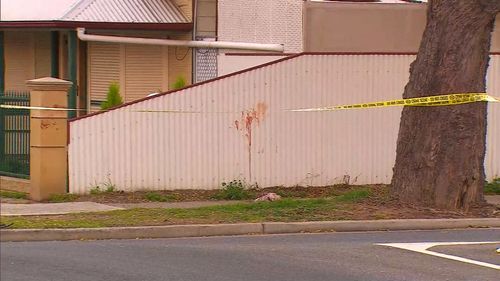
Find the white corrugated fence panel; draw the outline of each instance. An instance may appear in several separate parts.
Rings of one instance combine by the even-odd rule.
[[[488,121],[487,142],[487,146],[485,164],[485,170],[487,179],[491,180],[500,177],[500,103],[490,103],[488,109]],[[487,85],[487,92],[491,95],[500,98],[500,54],[491,56],[490,66],[488,70]]]
[[[71,122],[69,154],[70,192],[86,193],[94,186],[110,182],[125,191],[163,189],[217,189],[222,182],[240,179],[263,186],[319,186],[347,182],[354,184],[389,183],[391,179],[401,108],[391,108],[312,113],[297,113],[285,111],[285,109],[366,102],[400,98],[409,76],[409,65],[415,58],[411,55],[303,55],[154,98],[145,100],[105,113]],[[498,142],[498,124],[490,124],[489,147],[489,175],[498,173],[498,157],[491,142]],[[201,113],[141,113],[136,110],[170,110],[201,111]]]

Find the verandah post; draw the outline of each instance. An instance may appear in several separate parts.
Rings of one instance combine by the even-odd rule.
[[[51,77],[55,78],[59,78],[59,32],[57,31],[52,31],[51,34]]]
[[[72,109],[76,109],[77,105],[77,42],[78,40],[76,31],[69,31],[68,34],[68,79],[73,83],[69,91],[68,102],[68,107]],[[68,118],[72,118],[76,117],[76,111],[67,111]]]
[[[5,67],[4,46],[4,32],[0,30],[0,102],[2,97],[5,93]],[[0,156],[3,160],[4,158],[5,149],[5,145],[4,124],[4,117],[2,112],[0,112]]]
[[[2,31],[0,31],[0,93],[4,93],[5,89],[5,67],[4,40],[4,32]]]

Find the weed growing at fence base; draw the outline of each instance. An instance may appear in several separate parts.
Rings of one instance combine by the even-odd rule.
[[[484,191],[486,195],[500,195],[500,178],[495,178],[493,181],[485,184],[485,188]]]
[[[116,186],[109,181],[108,183],[105,183],[103,187],[98,186],[98,185],[90,189],[90,194],[92,195],[96,195],[104,193],[112,193],[117,191]]]
[[[249,189],[247,186],[243,181],[239,180],[234,180],[228,183],[223,182],[221,185],[221,189],[218,193],[214,195],[214,199],[221,200],[243,200],[250,199],[252,198],[252,194],[247,190]]]

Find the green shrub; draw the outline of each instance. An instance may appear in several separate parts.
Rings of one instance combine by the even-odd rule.
[[[485,186],[484,193],[488,195],[500,195],[500,178],[494,178],[492,182],[486,183]]]
[[[181,76],[180,75],[172,85],[172,89],[175,90],[180,89],[186,87],[187,83],[184,77]]]
[[[239,180],[234,180],[228,183],[223,182],[221,185],[221,189],[214,197],[215,199],[222,200],[242,200],[249,199],[253,196],[251,194],[246,187],[245,183],[243,181]]]
[[[119,92],[119,87],[118,83],[114,82],[115,83],[111,83],[108,89],[107,96],[105,101],[101,103],[101,109],[104,110],[123,104],[123,100]]]
[[[108,176],[107,182],[106,182],[99,184],[96,181],[95,185],[90,188],[90,194],[92,195],[96,195],[105,193],[109,193],[118,192],[118,189],[117,189],[115,184],[113,183],[112,182],[110,178]]]

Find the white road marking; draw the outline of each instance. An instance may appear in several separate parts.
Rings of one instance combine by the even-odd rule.
[[[375,244],[378,245],[385,246],[403,249],[416,252],[430,255],[448,259],[462,262],[477,265],[495,269],[500,270],[500,266],[494,264],[473,260],[456,256],[439,253],[428,250],[430,248],[437,246],[447,246],[460,245],[495,244],[499,244],[500,241],[489,241],[485,242],[440,242],[418,243],[387,243]]]

